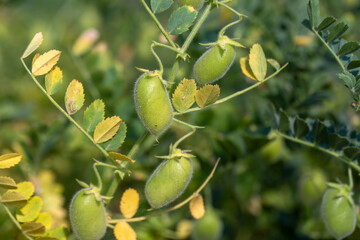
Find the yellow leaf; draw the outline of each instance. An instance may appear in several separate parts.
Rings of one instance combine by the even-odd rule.
[[[115,116],[107,118],[99,123],[96,127],[94,133],[94,142],[96,143],[100,143],[105,142],[111,139],[117,132],[119,130],[120,124],[122,120],[117,116]]]
[[[27,200],[25,197],[22,193],[7,191],[1,197],[1,202],[8,205],[17,207],[21,207],[27,204]]]
[[[20,154],[16,153],[9,153],[0,156],[0,169],[4,169],[9,168],[17,164],[21,161],[22,156]]]
[[[136,234],[135,232],[127,222],[120,222],[118,223],[117,223],[114,229],[114,234],[117,240],[136,240]]]
[[[240,63],[241,69],[244,75],[245,75],[250,78],[254,80],[257,80],[252,71],[249,64],[249,58],[247,57],[242,57],[244,58],[240,58]]]
[[[46,230],[49,230],[51,228],[52,222],[52,215],[51,217],[50,213],[46,212],[42,212],[42,214],[41,212],[35,221],[36,222],[41,223],[45,226]]]
[[[21,208],[17,209],[16,213],[16,217],[19,222],[29,222],[34,220],[38,217],[41,210],[43,204],[43,200],[39,196],[35,196],[29,200],[28,201],[26,205]]]
[[[120,161],[124,161],[128,162],[135,163],[135,160],[132,159],[128,157],[127,156],[120,153],[114,152],[109,152],[110,157],[112,157],[112,158]]]
[[[41,32],[37,32],[39,33],[36,33],[28,45],[23,54],[21,58],[25,58],[31,54],[33,52],[42,44],[43,40],[43,36]]]
[[[203,199],[201,195],[196,195],[191,201],[189,205],[190,206],[190,210],[191,214],[195,219],[199,219],[203,217],[205,213],[205,210],[204,203]]]
[[[56,66],[55,68],[45,75],[45,83],[46,91],[47,91],[49,95],[51,95],[57,92],[60,88],[62,83],[63,75],[63,74],[59,67]]]
[[[195,102],[196,86],[195,80],[191,80],[184,78],[177,87],[174,92],[172,96],[172,101],[175,108],[178,112],[183,112],[189,109],[194,103]]]
[[[17,184],[17,189],[15,190],[11,190],[11,192],[17,192],[21,193],[26,197],[24,198],[28,199],[33,195],[34,191],[34,185],[30,182],[26,181]]]
[[[45,227],[44,225],[40,223],[31,222],[27,222],[21,225],[22,231],[26,234],[33,236],[40,236],[44,234],[45,232]]]
[[[83,87],[81,83],[75,79],[70,82],[66,91],[65,98],[65,104],[67,112],[71,115],[75,113],[79,110],[80,110],[84,103],[85,99]]]
[[[4,176],[0,176],[0,187],[4,189],[17,189],[17,186],[15,182],[12,178]]]
[[[40,55],[39,53],[36,53],[33,58],[32,62],[32,66],[36,60]]]
[[[44,75],[45,74],[51,70],[58,61],[60,57],[61,52],[57,50],[51,50],[41,55],[36,59],[35,60],[32,66],[32,72],[34,76]]]
[[[265,79],[267,71],[267,61],[261,45],[257,44],[254,44],[250,50],[249,59],[249,64],[254,75],[258,81],[262,81]]]
[[[136,213],[138,209],[139,205],[139,195],[135,189],[129,188],[123,193],[120,204],[120,210],[124,217],[127,218],[132,218]]]
[[[74,55],[79,56],[83,54],[89,50],[94,44],[99,37],[99,32],[95,29],[88,29],[79,36],[75,42],[72,48]]]
[[[208,84],[196,91],[195,99],[197,104],[202,108],[216,101],[216,100],[220,95],[220,89],[218,85],[212,85]]]

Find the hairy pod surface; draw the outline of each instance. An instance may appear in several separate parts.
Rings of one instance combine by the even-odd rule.
[[[216,240],[220,238],[221,236],[222,231],[223,227],[223,224],[221,220],[217,215],[215,211],[210,207],[211,208],[207,208],[205,215],[200,219],[196,222],[193,233],[192,237],[196,240]]]
[[[193,166],[191,158],[183,157],[170,158],[172,159],[165,160],[157,167],[148,180],[145,187],[145,194],[148,201],[152,208],[159,208],[168,204],[172,202],[178,198],[182,194],[186,188],[192,177],[193,170]]]
[[[91,192],[87,192],[91,189],[82,189],[75,194],[71,202],[70,207],[70,213],[69,211],[71,225],[74,232],[78,239],[83,240],[98,240],[102,238],[106,232],[107,222],[104,205],[102,200],[97,200],[95,194]]]
[[[195,8],[197,10],[201,9],[204,3],[204,0],[179,0],[179,3],[181,6],[186,5],[191,6]]]
[[[225,44],[223,49],[218,45],[213,46],[202,55],[196,62],[193,69],[195,79],[198,83],[203,85],[211,83],[216,81],[222,78],[227,72],[230,68],[236,56],[235,46],[229,44]]]
[[[162,134],[170,125],[172,121],[173,117],[173,109],[167,92],[159,75],[152,75],[148,73],[143,73],[137,80],[135,84],[134,95],[135,105],[137,113],[141,121],[151,134],[158,136]]]
[[[348,236],[354,232],[356,224],[356,213],[354,204],[352,199],[349,194],[349,198],[339,195],[340,190],[335,188],[328,188],[323,197],[321,205],[321,210],[322,218],[328,231],[334,238],[338,239],[342,239]]]

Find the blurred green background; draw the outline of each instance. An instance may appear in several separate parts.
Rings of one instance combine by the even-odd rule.
[[[270,129],[272,111],[282,109],[290,114],[325,120],[359,129],[360,119],[351,107],[351,97],[336,75],[341,70],[326,50],[301,23],[306,16],[306,0],[234,0],[229,4],[240,12],[250,16],[227,32],[230,37],[239,38],[241,43],[250,48],[254,42],[263,45],[266,56],[276,59],[282,64],[289,62],[289,66],[275,78],[258,88],[231,101],[197,112],[184,115],[181,119],[195,125],[204,125],[206,129],[200,130],[182,144],[182,149],[191,149],[197,157],[194,161],[194,177],[185,193],[178,201],[184,199],[198,187],[210,172],[217,158],[222,158],[219,167],[210,183],[203,192],[208,212],[207,221],[198,222],[192,219],[187,206],[169,214],[132,224],[140,240],[165,239],[234,239],[239,240],[278,239],[330,239],[321,220],[319,208],[326,181],[339,179],[347,183],[346,166],[318,151],[288,142],[276,136]],[[81,188],[74,179],[96,183],[92,168],[92,158],[102,159],[102,155],[48,100],[35,85],[21,64],[19,58],[35,33],[41,31],[44,36],[44,42],[38,51],[42,53],[51,49],[57,49],[63,52],[58,64],[64,73],[64,86],[54,97],[62,106],[66,86],[74,77],[84,84],[87,106],[96,98],[102,98],[106,105],[106,116],[119,115],[128,125],[127,139],[120,151],[125,155],[144,130],[134,110],[133,97],[133,86],[140,73],[135,67],[155,70],[157,64],[150,51],[151,40],[164,41],[155,25],[139,1],[99,0],[0,0],[0,153],[17,152],[23,155],[23,160],[19,166],[8,171],[1,171],[1,175],[10,175],[17,181],[31,180],[37,186],[36,193],[45,200],[44,210],[50,211],[54,219],[53,226],[68,225],[67,211],[72,195]],[[131,169],[133,174],[122,182],[109,209],[119,215],[118,204],[122,192],[129,187],[135,188],[141,195],[140,215],[145,214],[149,207],[143,194],[144,184],[151,173],[161,161],[154,155],[167,155],[170,144],[187,132],[186,128],[175,124],[156,142],[151,137],[141,148]],[[219,29],[236,18],[224,8],[214,9],[190,47],[189,52],[191,57],[188,63],[182,63],[176,81],[192,77],[192,67],[197,58],[206,50],[199,43],[215,42]],[[347,22],[351,29],[344,37],[349,40],[359,40],[360,4],[359,0],[321,0],[322,16],[332,15]],[[248,55],[248,50],[239,49],[236,61],[226,76],[218,82],[222,98],[253,83],[240,72],[239,57]],[[100,36],[91,49],[80,56],[75,56],[72,49],[77,38],[87,29],[95,29]],[[0,239],[22,239],[21,235],[2,208],[0,214]],[[169,76],[175,55],[167,50],[160,49],[159,53],[165,68],[165,77]],[[219,234],[213,238],[196,235],[205,225],[218,226]],[[171,10],[157,15],[165,26]],[[103,170],[105,188],[111,181],[111,172]],[[176,42],[181,45],[188,33],[176,37]],[[74,118],[82,123],[82,109]],[[105,239],[114,239],[110,230]],[[358,239],[357,231],[348,239]],[[355,190],[360,190],[356,180]]]

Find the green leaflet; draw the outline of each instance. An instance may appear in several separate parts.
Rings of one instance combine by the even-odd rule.
[[[189,30],[196,18],[198,13],[193,7],[189,6],[182,6],[176,10],[172,13],[168,22],[168,30],[171,35],[177,35]]]
[[[155,14],[160,13],[168,9],[173,4],[173,0],[151,0],[151,8],[152,10]]]
[[[84,118],[83,123],[84,121],[84,127],[87,132],[93,132],[98,124],[102,121],[104,120],[105,110],[105,106],[104,102],[100,99],[98,99],[91,103],[90,106],[85,110],[84,114]]]

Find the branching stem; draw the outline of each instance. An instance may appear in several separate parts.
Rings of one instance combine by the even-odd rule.
[[[12,221],[22,233],[26,238],[26,239],[33,240],[33,238],[32,238],[22,231],[21,225],[20,224],[16,219],[8,208],[2,203],[1,204],[4,208],[6,212]]]
[[[94,139],[77,123],[61,106],[52,98],[38,81],[29,69],[22,58],[20,59],[24,67],[27,71],[28,73],[31,77],[34,82],[45,95],[60,112],[72,123],[92,142],[104,156],[108,159],[115,165],[117,165],[116,161],[110,157],[107,151],[100,145],[94,142]]]
[[[162,33],[166,39],[172,47],[176,48],[176,46],[174,42],[172,40],[169,35],[163,27],[155,15],[151,10],[145,1],[146,0],[140,0],[144,7],[151,17],[156,24],[159,29]]]
[[[241,95],[259,86],[265,82],[276,76],[279,73],[289,64],[287,62],[286,64],[281,67],[281,68],[271,75],[262,81],[252,85],[249,87],[240,91],[234,93],[228,96],[223,98],[216,101],[212,104],[207,107],[223,103],[231,99]],[[201,110],[205,109],[204,108],[194,107],[196,108],[191,108],[186,111],[179,113],[174,113],[174,115],[181,115],[186,113],[193,112]]]

